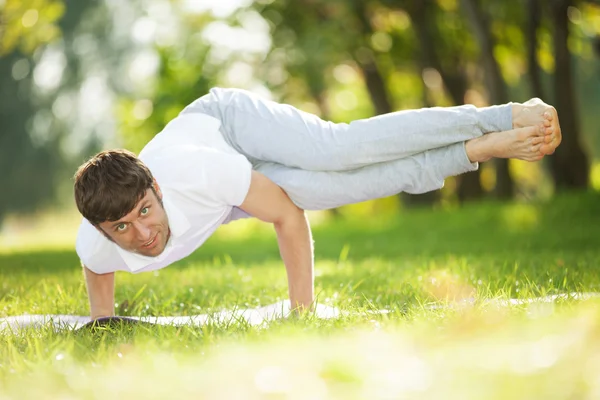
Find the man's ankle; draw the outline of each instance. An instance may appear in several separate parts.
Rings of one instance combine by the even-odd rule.
[[[483,162],[489,160],[491,157],[486,150],[488,150],[484,144],[485,139],[485,135],[480,137],[473,139],[468,140],[465,145],[467,156],[472,163],[479,162]]]

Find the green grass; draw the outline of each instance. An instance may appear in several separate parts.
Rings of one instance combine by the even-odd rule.
[[[413,210],[394,217],[341,221],[314,227],[318,303],[336,306],[350,314],[334,320],[319,320],[312,316],[273,322],[266,328],[235,322],[197,327],[126,327],[93,333],[57,332],[47,329],[0,334],[0,398],[170,398],[174,397],[252,399],[362,398],[473,399],[576,399],[600,397],[600,325],[599,300],[568,300],[501,307],[485,301],[490,299],[527,298],[571,292],[600,292],[600,194],[566,195],[543,204],[478,204],[451,211]],[[279,258],[274,234],[259,228],[246,237],[229,237],[227,228],[189,258],[155,273],[117,274],[116,310],[119,315],[191,315],[238,307],[257,307],[287,298],[285,270]],[[24,314],[88,314],[85,290],[75,252],[49,249],[0,253],[0,317]],[[390,313],[376,316],[365,310],[386,309]],[[460,299],[476,299],[474,304],[460,303]]]

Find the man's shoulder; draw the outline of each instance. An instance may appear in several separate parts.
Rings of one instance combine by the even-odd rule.
[[[81,261],[81,263],[94,272],[99,273],[105,273],[120,270],[126,270],[126,266],[124,261],[120,256],[116,249],[116,245],[107,239],[91,224],[83,217],[77,235],[75,248],[77,254]]]

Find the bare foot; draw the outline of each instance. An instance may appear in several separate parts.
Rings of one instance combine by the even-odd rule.
[[[561,131],[557,113],[555,108],[545,103],[540,98],[533,98],[522,104],[516,103],[512,104],[513,128],[521,128],[531,126],[543,126],[545,129],[545,142],[541,147],[541,152],[545,155],[552,154],[558,146],[562,140]]]
[[[521,128],[500,132],[493,132],[471,140],[467,141],[466,146],[467,154],[472,162],[481,162],[489,160],[491,158],[514,158],[529,161],[538,161],[542,159],[545,154],[540,151],[541,147],[544,145],[545,135],[541,132],[545,129],[544,125]]]
[[[552,125],[546,129],[546,134],[544,142],[539,150],[545,155],[549,155],[554,153],[556,149],[560,144],[562,140],[562,133],[559,122],[558,117],[556,110],[553,107],[552,110],[546,112],[552,116]]]

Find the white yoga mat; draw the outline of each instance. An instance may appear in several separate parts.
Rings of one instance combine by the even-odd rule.
[[[190,316],[136,317],[125,317],[145,322],[161,325],[183,326],[181,325],[200,326],[212,323],[232,323],[243,320],[247,323],[254,326],[265,324],[272,320],[284,318],[290,315],[290,304],[287,300],[258,308],[246,309],[226,310],[211,314],[202,314]],[[78,329],[92,320],[88,316],[46,314],[44,315],[23,315],[0,318],[0,332],[10,331],[14,332],[20,329],[31,328],[40,328],[50,326],[56,329]],[[504,307],[540,303],[552,303],[558,300],[583,300],[600,297],[600,293],[592,292],[566,293],[526,299],[493,299],[483,302],[486,304]],[[314,314],[317,318],[324,319],[337,318],[344,313],[337,308],[320,304],[317,304]],[[474,305],[475,299],[470,298],[457,302],[449,303],[424,305],[426,309],[459,308]],[[373,310],[366,313],[373,314],[385,314],[390,310]]]
[[[211,323],[230,323],[244,320],[249,324],[255,326],[267,323],[272,320],[284,318],[290,315],[290,301],[280,301],[280,302],[258,308],[248,309],[226,310],[210,314],[202,314],[190,316],[169,316],[155,317],[149,316],[139,317],[135,316],[127,318],[160,325],[183,326],[181,325],[200,326]],[[0,333],[7,330],[12,331],[27,328],[38,328],[51,326],[57,329],[76,329],[91,321],[89,316],[49,314],[42,315],[23,315],[0,318]],[[336,318],[340,315],[340,311],[334,307],[317,304],[314,313],[317,318],[325,319]]]

